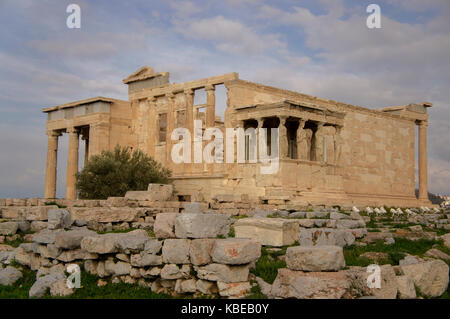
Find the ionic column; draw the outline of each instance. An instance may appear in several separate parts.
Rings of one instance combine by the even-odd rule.
[[[78,171],[79,134],[76,128],[68,128],[67,131],[69,135],[69,139],[68,162],[67,166],[66,189],[66,199],[74,200],[77,198],[76,179],[76,175]]]
[[[174,131],[175,122],[174,124],[175,118],[174,114],[175,110],[175,94],[171,93],[167,94],[168,100],[168,111],[167,116],[166,137],[166,165],[167,167],[171,167],[172,163],[171,156],[171,147],[172,143],[171,136],[173,129]]]
[[[419,124],[419,133],[418,135],[419,141],[419,193],[418,198],[421,200],[428,200],[428,190],[427,159],[427,129],[428,123],[425,121],[421,121]]]
[[[186,89],[184,92],[185,96],[186,106],[186,110],[185,127],[190,133],[191,138],[190,143],[191,151],[193,148],[193,144],[192,144],[194,132],[193,123],[194,125],[194,90],[192,89]],[[192,151],[191,153],[191,164],[192,162]],[[192,171],[192,164],[191,166],[190,165]]]
[[[56,198],[56,187],[57,165],[58,138],[60,135],[60,133],[53,131],[47,131],[48,138],[48,142],[47,157],[46,167],[45,190],[45,198]]]
[[[215,88],[213,85],[209,85],[205,87],[206,95],[207,93],[206,110],[206,127],[214,127],[215,125]]]
[[[287,133],[287,129],[285,125],[286,124],[287,116],[279,116],[280,123],[278,129],[279,127],[279,157],[280,159],[287,158],[288,156],[288,148]]]

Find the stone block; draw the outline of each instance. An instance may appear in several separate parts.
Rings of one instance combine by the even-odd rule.
[[[305,247],[298,246],[296,247],[289,247],[286,252],[286,259],[285,257],[287,268],[294,270],[299,270],[312,272],[327,271],[337,271],[342,270],[345,266],[345,262],[342,247],[336,246],[327,246]]]
[[[16,222],[3,222],[1,223],[0,224],[0,235],[15,235],[19,227],[19,224]]]
[[[154,224],[154,229],[155,237],[158,238],[174,238],[175,236],[175,218],[181,214],[175,213],[160,213],[156,215],[156,216]]]
[[[192,239],[190,246],[190,260],[193,265],[202,265],[207,264],[211,262],[211,255],[216,239]]]
[[[279,247],[293,244],[298,239],[299,229],[298,221],[294,220],[273,218],[244,218],[236,221],[234,225],[235,235],[236,238],[250,238],[258,241],[263,245]]]
[[[353,234],[346,230],[326,228],[319,228],[321,229],[313,228],[308,229],[301,229],[299,233],[299,240],[300,246],[313,246],[334,245],[343,247],[347,245],[351,245],[355,242],[355,238]]]
[[[284,268],[278,270],[278,274],[272,286],[271,294],[275,297],[282,298],[313,299],[340,299],[347,293],[350,288],[350,283],[344,272],[308,272],[296,271]]]
[[[190,202],[192,203],[188,203],[184,204],[184,212],[188,214],[199,214],[203,213],[203,206],[198,202]]]
[[[190,240],[184,239],[165,239],[162,249],[162,257],[164,263],[181,264],[186,264],[190,262]]]
[[[192,213],[190,214],[182,214],[175,219],[175,234],[177,238],[215,238],[220,235],[224,236],[229,234],[231,221],[227,215],[221,214],[200,214]]]
[[[217,239],[213,248],[212,253],[212,260],[217,263],[236,265],[242,264],[246,264],[257,260],[261,255],[261,245],[258,241],[250,239],[238,238],[229,238],[227,239]]]
[[[236,266],[220,264],[210,264],[205,266],[194,266],[194,270],[197,272],[197,276],[199,279],[211,281],[220,281],[229,283],[234,282],[241,282],[248,281],[249,269],[248,265],[242,265]]]
[[[70,227],[72,223],[70,212],[64,209],[53,209],[49,211],[48,212],[48,228],[51,229],[62,229]]]

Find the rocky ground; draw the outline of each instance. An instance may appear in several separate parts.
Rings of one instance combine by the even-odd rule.
[[[71,219],[70,213],[63,209],[50,210],[48,217],[39,221],[0,219],[0,298],[58,297],[73,298],[212,298],[397,298],[401,299],[420,298],[450,298],[448,288],[449,278],[450,246],[449,211],[428,208],[404,209],[383,207],[359,209],[319,208],[302,211],[289,210],[249,210],[247,214],[232,216],[205,211],[200,204],[187,204],[183,213],[160,213],[145,229],[137,230],[118,222],[106,229],[99,229],[97,224]],[[69,289],[66,285],[66,266],[70,263],[80,264],[83,288]],[[372,288],[367,284],[370,265],[379,265],[381,288]]]

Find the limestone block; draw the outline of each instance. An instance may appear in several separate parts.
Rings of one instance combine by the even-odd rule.
[[[118,252],[118,250],[115,243],[118,236],[118,234],[105,234],[98,236],[89,236],[82,239],[81,244],[81,248],[89,252],[101,254],[114,253]]]
[[[139,253],[141,254],[135,254],[131,255],[130,261],[132,266],[139,267],[154,266],[163,264],[162,263],[162,256],[151,254],[144,252]]]
[[[314,299],[340,299],[346,294],[350,287],[350,283],[344,272],[311,272],[307,273],[283,268],[278,270],[278,274],[272,286],[272,295],[276,297],[283,298]]]
[[[190,202],[192,203],[188,203],[184,204],[184,212],[189,214],[193,213],[195,214],[199,214],[203,213],[203,208],[201,204],[197,202]]]
[[[207,264],[211,262],[211,255],[214,244],[217,239],[192,239],[190,247],[190,260],[193,265],[202,265]]]
[[[158,238],[174,238],[175,236],[175,218],[181,214],[175,213],[160,213],[156,215],[156,216],[154,224],[154,229],[155,237]]]
[[[416,296],[416,292],[414,284],[414,281],[409,277],[405,275],[401,275],[403,276],[396,276],[397,285],[398,291],[398,295],[399,299],[414,299],[418,296]]]
[[[35,297],[39,298],[43,296],[51,286],[54,283],[61,279],[66,279],[64,273],[57,272],[38,278],[36,281],[32,286],[29,291],[29,297]]]
[[[305,247],[297,246],[295,247],[289,247],[286,252],[286,262],[287,268],[294,270],[298,270],[314,272],[325,271],[337,271],[343,269],[345,266],[345,262],[342,247],[336,246],[327,246]]]
[[[313,228],[315,224],[314,220],[312,219],[300,219],[296,220],[300,227],[309,228]]]
[[[32,240],[33,242],[43,244],[54,244],[56,239],[56,235],[62,232],[64,232],[64,230],[60,229],[54,230],[44,229],[39,232],[34,234],[33,233]]]
[[[170,200],[173,194],[173,186],[170,184],[149,184],[147,191],[129,191],[125,194],[125,198],[129,200],[142,201],[153,201],[151,202],[160,201],[166,201]]]
[[[66,250],[59,254],[56,259],[66,263],[71,262],[75,260],[94,260],[98,258],[98,255],[94,253],[90,253],[85,251],[86,250],[79,249],[75,249],[73,250]]]
[[[17,269],[13,267],[9,266],[8,266],[4,269],[0,269],[0,285],[7,286],[14,284],[16,281],[23,277],[22,273]]]
[[[215,238],[220,235],[224,236],[228,234],[229,232],[231,222],[229,217],[224,214],[200,214],[193,213],[189,214],[182,214],[175,219],[175,234],[177,238]]]
[[[120,275],[126,275],[130,274],[131,269],[131,265],[130,264],[125,262],[119,261],[115,264],[113,260],[106,260],[105,263],[105,269],[108,273],[119,276]]]
[[[61,297],[68,296],[74,293],[75,289],[73,288],[69,288],[67,285],[67,279],[63,278],[62,278],[50,284],[50,295],[52,296],[56,296]]]
[[[248,280],[249,270],[249,266],[245,265],[234,266],[221,264],[211,264],[204,266],[194,266],[194,269],[197,273],[197,278],[210,281],[220,281],[229,283],[232,282],[243,282]]]
[[[87,222],[92,221],[103,223],[136,222],[140,217],[145,216],[145,209],[140,208],[118,207],[120,208],[108,207],[96,207],[90,208],[76,207],[72,207],[69,209],[73,220],[83,220]]]
[[[299,233],[299,240],[300,246],[313,246],[334,245],[338,246],[343,247],[347,245],[351,245],[354,243],[355,239],[354,235],[348,231],[344,230],[327,228],[319,228],[321,229],[313,228],[308,229],[301,229]]]
[[[261,255],[261,245],[258,241],[249,239],[239,238],[229,238],[227,239],[217,239],[213,248],[212,253],[212,260],[217,263],[237,265],[242,264],[246,264],[257,260]]]
[[[279,247],[293,244],[298,239],[299,229],[298,221],[294,220],[273,218],[243,218],[236,221],[234,225],[235,235],[236,238],[250,238],[258,241],[263,245]]]
[[[190,275],[190,266],[188,265],[183,265],[179,267],[175,264],[166,264],[161,270],[161,271],[160,275],[162,279],[171,280],[179,279],[184,278],[188,278]]]
[[[405,265],[400,266],[404,274],[412,279],[423,295],[430,297],[437,297],[442,295],[447,289],[449,282],[449,266],[441,260],[432,260],[434,261],[423,262],[415,264]]]
[[[346,229],[363,228],[365,227],[365,223],[362,219],[356,220],[352,220],[340,219],[342,220],[338,220],[336,224],[336,228],[341,229]]]
[[[195,293],[197,289],[196,280],[194,279],[188,279],[186,280],[180,279],[179,278],[176,282],[175,287],[175,292],[178,293],[182,294],[187,293]]]
[[[58,229],[62,228],[62,229],[70,227],[72,223],[71,216],[69,212],[67,210],[63,209],[53,209],[49,211],[48,212],[48,228],[51,229]]]
[[[76,229],[56,234],[55,239],[55,246],[59,248],[66,249],[76,249],[81,247],[81,242],[84,237],[89,236],[96,236],[97,234],[93,231],[84,228],[82,229]]]
[[[190,240],[184,239],[165,239],[162,249],[162,257],[164,263],[183,264],[187,264],[190,260],[189,255],[190,257]]]
[[[17,222],[2,222],[4,223],[0,223],[0,235],[13,235],[17,232],[19,225]]]
[[[30,225],[30,227],[33,232],[37,232],[42,230],[48,228],[48,223],[43,221],[32,221]]]
[[[246,294],[250,292],[251,288],[251,286],[249,282],[241,282],[227,283],[219,281],[218,280],[217,285],[219,291],[219,295],[225,297],[230,297],[241,298],[245,296]]]

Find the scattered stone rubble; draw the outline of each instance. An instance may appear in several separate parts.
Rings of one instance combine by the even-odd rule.
[[[29,291],[29,297],[42,297],[48,292],[54,296],[68,296],[76,290],[67,287],[65,271],[68,264],[77,263],[87,271],[99,277],[99,285],[121,281],[144,286],[157,293],[218,295],[225,298],[239,298],[248,294],[253,284],[257,284],[263,293],[272,298],[355,298],[367,296],[404,299],[417,298],[416,289],[425,297],[438,297],[447,290],[449,279],[448,255],[435,248],[428,250],[423,259],[410,255],[400,261],[400,266],[381,265],[381,288],[368,288],[367,279],[370,274],[365,267],[346,266],[342,247],[356,244],[363,245],[377,240],[392,241],[400,237],[411,239],[437,238],[436,234],[428,229],[448,229],[448,213],[424,208],[407,210],[378,208],[325,208],[287,207],[264,205],[252,208],[244,202],[233,203],[227,196],[219,196],[211,203],[170,201],[173,197],[172,188],[149,185],[148,191],[130,192],[124,197],[116,197],[105,200],[86,200],[0,199],[0,280],[0,285],[12,285],[22,277],[21,271],[12,266],[14,262],[36,271],[36,281]],[[279,269],[273,285],[251,275],[250,271],[260,257],[262,246],[275,247],[289,246],[284,257],[286,268]],[[400,223],[416,223],[414,225],[392,231],[388,228],[373,233],[365,224],[374,221],[382,228],[386,215]],[[23,232],[33,233],[22,236],[26,242],[15,248],[1,242],[15,240]],[[366,253],[364,257],[377,261],[387,257],[380,253]],[[450,248],[450,233],[442,236],[444,244]]]

